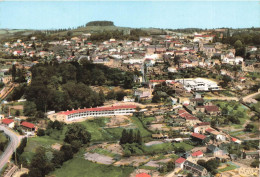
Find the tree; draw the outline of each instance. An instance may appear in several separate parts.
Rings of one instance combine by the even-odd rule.
[[[65,153],[64,154],[64,155],[63,158],[64,156],[64,161],[65,161],[69,160],[73,158],[73,151],[71,145],[63,145],[61,148],[61,152]]]
[[[61,167],[65,159],[64,158],[64,152],[63,151],[59,151],[55,150],[53,153],[52,163],[54,164],[55,168],[57,168]]]
[[[254,130],[254,125],[252,124],[247,124],[245,128],[245,131],[250,132],[252,132],[253,128]]]
[[[38,129],[37,132],[37,136],[44,136],[45,135],[45,131],[42,129]]]
[[[16,76],[16,65],[13,64],[12,67],[12,80],[14,83]]]
[[[155,103],[159,103],[161,100],[160,96],[158,94],[154,94],[152,98],[152,102]]]
[[[65,135],[65,137],[64,141],[68,143],[71,143],[76,140],[80,141],[83,144],[87,144],[89,143],[91,138],[91,134],[85,129],[84,125],[78,124],[72,124],[68,126],[68,129]]]
[[[35,116],[37,112],[36,104],[33,102],[31,102],[27,101],[24,106],[24,111],[23,111],[25,116]]]
[[[251,163],[250,166],[254,168],[260,167],[259,166],[259,159],[257,159]]]
[[[238,40],[234,43],[234,47],[237,49],[241,48],[243,45],[241,41],[239,40]]]
[[[32,159],[29,169],[30,169],[29,176],[43,177],[49,173],[50,172],[54,170],[54,169],[51,163],[49,162],[48,161],[47,157],[45,153],[46,153],[46,150],[42,147],[40,147],[36,149],[36,152]]]

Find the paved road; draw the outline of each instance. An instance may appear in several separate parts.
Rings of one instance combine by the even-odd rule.
[[[15,133],[9,129],[2,125],[0,125],[0,130],[3,130],[5,133],[6,134],[10,137],[10,141],[8,146],[4,152],[0,157],[0,172],[2,169],[9,160],[11,157],[14,151],[18,146],[20,142],[21,139],[20,136]]]
[[[251,94],[244,97],[243,96],[243,101],[246,102],[251,99],[258,95],[259,93],[260,95],[260,92],[256,92],[256,93]]]

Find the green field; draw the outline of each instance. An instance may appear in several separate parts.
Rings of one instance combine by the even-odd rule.
[[[226,167],[218,170],[218,172],[221,172],[219,173],[223,172],[233,170],[237,168],[237,167],[233,165],[230,165]]]
[[[150,132],[144,128],[142,124],[138,118],[136,117],[131,117],[131,119],[132,121],[140,132],[143,137],[148,137],[149,136],[150,137],[151,136],[151,132]]]
[[[170,143],[164,143],[160,144],[157,144],[149,146],[147,146],[144,148],[146,153],[155,153],[153,154],[164,152],[170,151],[174,150],[174,148],[172,144]]]
[[[57,177],[67,177],[65,176],[74,177],[123,177],[129,176],[129,174],[135,169],[131,167],[117,167],[110,165],[104,165],[95,163],[88,161],[83,158],[83,154],[82,152],[75,155],[78,156],[64,163],[62,167],[61,168],[54,171],[53,175]]]
[[[185,143],[185,142],[182,142],[178,143],[174,143],[173,146],[178,148],[182,147],[186,150],[184,151],[189,151],[194,147],[191,145]]]
[[[91,141],[107,141],[118,140],[121,136],[121,134],[123,130],[123,128],[104,128],[109,120],[109,118],[97,118],[99,119],[89,120],[85,121],[78,124],[81,124],[85,126],[87,131],[89,131],[91,134]]]
[[[53,144],[58,143],[62,144],[62,141],[58,141],[51,138],[47,136],[42,136],[44,137],[38,137],[28,138],[28,141],[23,153],[22,156],[23,157],[28,161],[32,161],[31,160],[35,152],[38,147],[43,147],[47,149],[48,150],[52,150],[51,147]]]

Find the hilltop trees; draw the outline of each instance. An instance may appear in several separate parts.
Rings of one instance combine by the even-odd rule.
[[[118,69],[112,69],[107,67],[103,65],[97,65],[93,64],[88,61],[83,60],[79,62],[62,63],[60,64],[56,63],[52,63],[38,64],[31,68],[32,76],[32,81],[30,85],[25,90],[24,94],[26,99],[30,102],[35,104],[38,112],[45,112],[48,110],[53,110],[58,111],[72,109],[77,108],[102,106],[105,100],[105,96],[103,92],[98,93],[92,90],[89,86],[94,85],[98,85],[121,86],[125,88],[132,88],[133,84],[133,74],[130,72],[123,72]],[[125,93],[118,93],[116,97],[119,100],[123,99]],[[29,110],[28,115],[32,115]],[[31,103],[28,105],[32,105]]]

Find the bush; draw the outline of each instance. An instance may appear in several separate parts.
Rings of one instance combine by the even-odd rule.
[[[45,135],[45,131],[42,129],[38,129],[37,134],[37,136],[44,136]]]

